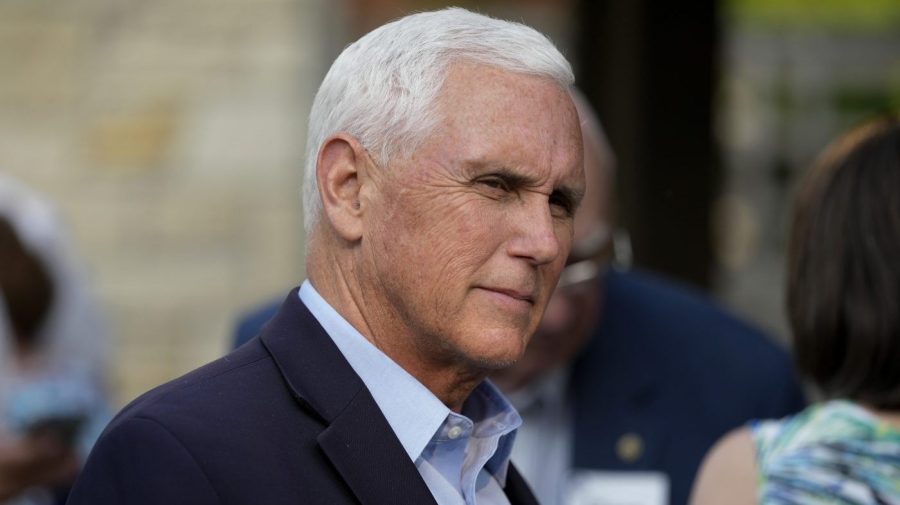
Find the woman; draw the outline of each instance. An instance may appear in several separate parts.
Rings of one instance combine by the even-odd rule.
[[[795,359],[801,371],[819,388],[825,400],[792,417],[777,421],[761,421],[729,434],[712,449],[702,467],[691,502],[696,505],[730,503],[793,503],[900,504],[900,123],[897,116],[874,121],[848,133],[829,146],[811,172],[802,181],[795,201],[788,257],[788,314],[793,332]]]

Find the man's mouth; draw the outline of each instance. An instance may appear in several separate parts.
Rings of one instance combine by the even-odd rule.
[[[513,288],[492,287],[488,287],[480,287],[480,289],[521,302],[526,302],[529,304],[534,304],[534,300],[535,298],[532,290],[517,289]]]

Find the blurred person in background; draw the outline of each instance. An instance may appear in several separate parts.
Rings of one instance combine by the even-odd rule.
[[[649,505],[686,503],[693,479],[705,452],[722,434],[754,417],[787,415],[801,410],[806,403],[787,354],[772,343],[770,337],[739,320],[693,290],[641,271],[607,267],[613,254],[612,192],[615,168],[614,156],[593,110],[576,89],[573,93],[582,126],[584,148],[586,196],[575,218],[575,242],[559,285],[523,358],[511,367],[490,377],[511,399],[524,418],[513,451],[513,459],[543,504],[586,503]],[[237,347],[253,338],[277,311],[278,303],[271,303],[240,318],[232,342]]]
[[[74,252],[63,231],[55,210],[39,196],[16,180],[0,174],[0,500],[17,505],[54,503],[64,499],[65,491],[74,479],[80,461],[86,457],[92,443],[108,419],[109,414],[103,391],[106,346],[105,329]]]
[[[900,197],[900,120],[894,116],[873,121],[853,130],[831,144],[799,184],[794,203],[788,250],[787,279],[787,308],[793,334],[794,354],[799,368],[819,389],[824,399],[792,417],[751,422],[747,427],[734,431],[717,444],[704,463],[692,500],[696,504],[787,503],[900,504]]]

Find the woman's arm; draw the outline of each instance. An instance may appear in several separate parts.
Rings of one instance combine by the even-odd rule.
[[[692,491],[691,505],[745,504],[749,505],[757,503],[757,482],[756,453],[750,431],[746,428],[740,428],[728,434],[717,442],[706,456]]]

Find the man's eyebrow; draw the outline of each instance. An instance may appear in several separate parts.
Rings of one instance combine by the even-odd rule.
[[[506,167],[500,167],[491,168],[485,166],[483,171],[479,176],[491,176],[498,177],[504,180],[509,186],[519,188],[538,185],[538,181],[537,178],[515,171]]]
[[[541,185],[542,178],[530,174],[522,171],[510,168],[508,166],[479,161],[471,164],[473,178],[490,177],[497,177],[502,179],[511,187],[525,188],[530,187],[535,187]]]
[[[483,162],[473,162],[470,167],[473,173],[473,178],[477,179],[483,177],[499,177],[511,187],[518,188],[526,188],[530,186],[537,186],[541,183],[538,178],[502,165],[495,165],[491,163]],[[563,184],[552,189],[553,193],[571,203],[573,207],[577,207],[584,198],[584,189]]]
[[[539,182],[538,178],[510,169],[504,166],[496,166],[486,163],[474,163],[472,168],[477,172],[476,178],[494,176],[502,179],[511,187],[515,187],[519,188],[533,186],[537,186]],[[569,202],[573,207],[577,207],[583,199],[585,192],[584,188],[578,188],[567,185],[561,185],[553,189],[553,193]]]

